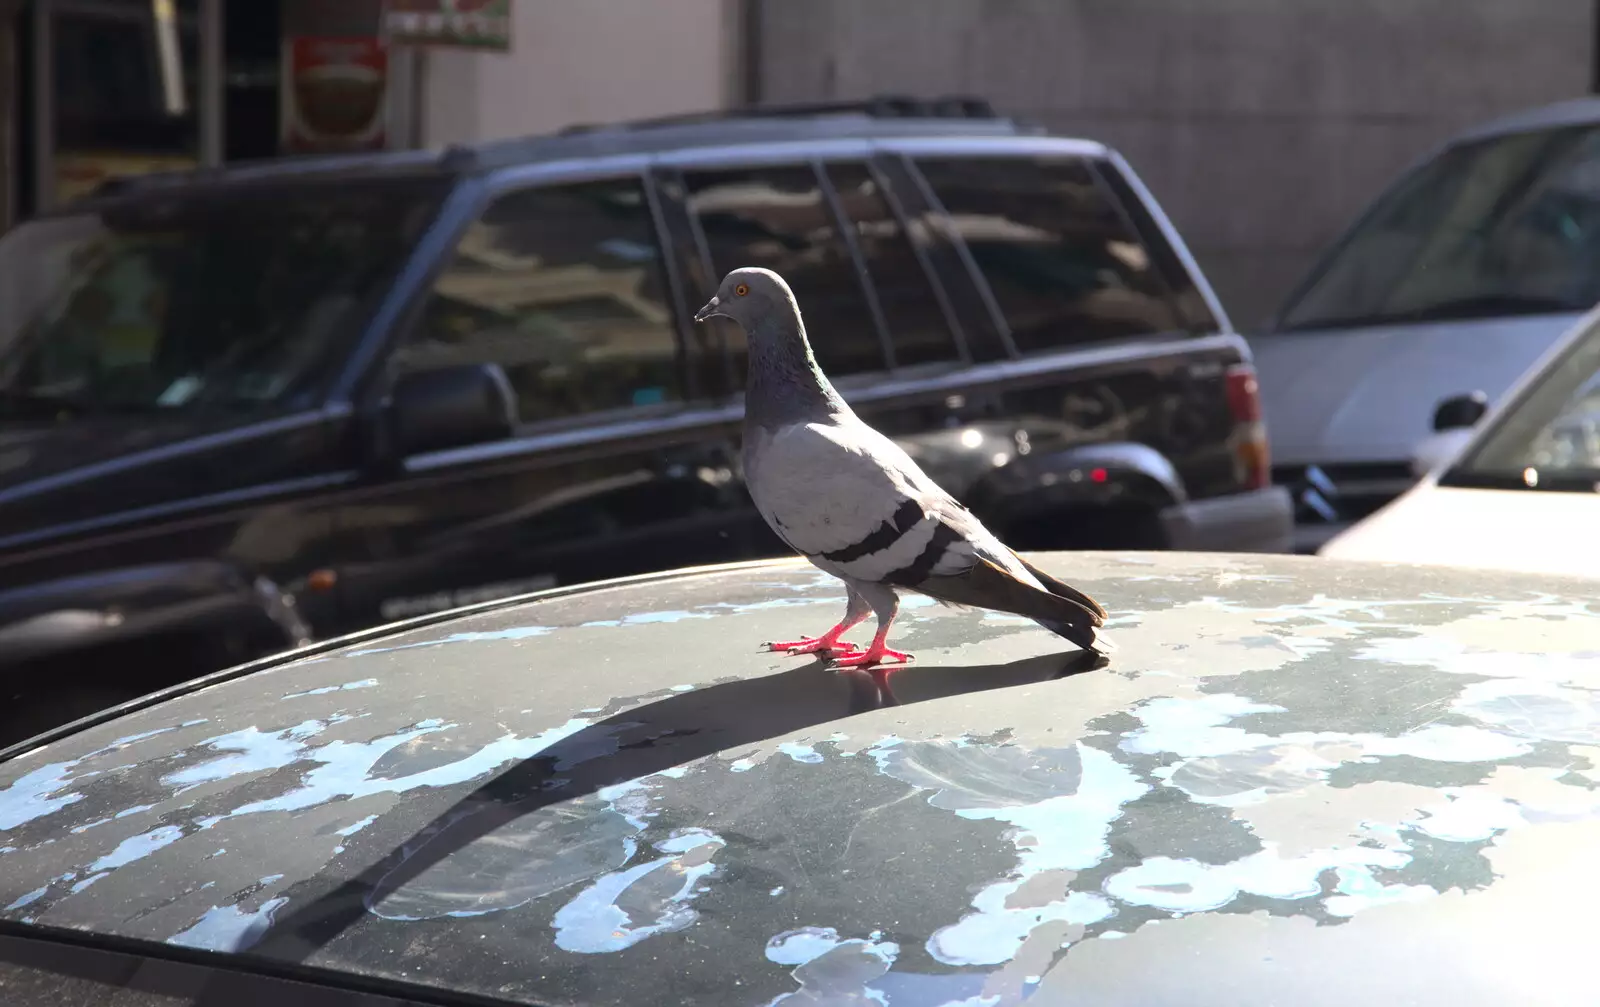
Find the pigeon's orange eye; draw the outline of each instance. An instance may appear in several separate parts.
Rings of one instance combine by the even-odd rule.
[[[744,284],[738,284],[735,288],[735,295],[742,297],[747,295],[749,291],[748,285]]]

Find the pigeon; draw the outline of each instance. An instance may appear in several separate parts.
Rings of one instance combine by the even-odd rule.
[[[843,619],[821,636],[767,644],[771,650],[797,654],[818,653],[840,667],[865,667],[913,661],[913,656],[885,645],[903,591],[917,592],[954,607],[991,609],[1023,616],[1087,651],[1106,654],[1115,647],[1101,629],[1108,614],[1097,601],[1017,556],[962,505],[929,478],[901,447],[859,418],[834,389],[813,356],[796,299],[783,277],[765,268],[745,267],[728,272],[714,297],[694,316],[697,323],[720,317],[736,322],[747,334],[748,364],[742,454],[746,486],[755,505],[772,530],[794,551],[847,586],[847,607]],[[877,617],[876,633],[866,650],[840,638],[872,613]]]

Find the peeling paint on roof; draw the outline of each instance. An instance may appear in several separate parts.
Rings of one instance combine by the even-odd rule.
[[[1540,982],[1581,999],[1557,955],[1600,890],[1589,876],[1600,817],[1600,606],[1587,583],[1271,557],[1062,555],[1045,563],[1110,607],[1122,650],[1098,668],[1030,624],[931,605],[908,605],[896,636],[919,660],[894,673],[832,672],[811,659],[764,653],[760,641],[825,630],[844,608],[838,585],[792,564],[570,594],[487,611],[269,669],[129,714],[0,765],[0,916],[429,982],[524,1002],[903,1003],[1139,1002],[1179,996],[1187,1003],[1383,1001],[1395,987],[1373,987],[1372,970],[1327,964],[1405,953],[1453,1003],[1533,1003],[1520,979],[1537,962]],[[1178,993],[1160,963],[1178,956],[1211,977]],[[1257,978],[1248,997],[1217,962]],[[1471,959],[1473,988],[1442,970]]]

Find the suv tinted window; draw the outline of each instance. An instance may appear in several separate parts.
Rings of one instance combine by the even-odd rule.
[[[437,210],[444,191],[435,181],[371,181],[356,190],[319,183],[204,192],[152,193],[135,201],[24,224],[0,239],[0,414],[19,409],[55,413],[233,410],[306,405],[332,375]]]
[[[468,362],[493,362],[503,366],[517,395],[522,421],[531,422],[680,399],[680,361],[672,314],[667,304],[658,243],[640,182],[627,179],[516,191],[496,199],[462,237],[451,262],[437,279],[413,342],[399,353],[399,370],[414,371]]]
[[[688,202],[706,238],[717,278],[740,266],[762,266],[778,272],[788,281],[798,300],[817,362],[831,377],[885,368],[883,345],[864,296],[854,264],[815,174],[808,166],[685,173]],[[729,347],[742,357],[744,339],[735,326],[728,326]]]
[[[843,212],[854,231],[855,239],[873,285],[892,340],[897,365],[906,365],[958,359],[957,346],[921,262],[915,254],[907,233],[888,205],[876,181],[864,164],[827,164],[826,171],[838,195]]]
[[[986,277],[1020,351],[1037,351],[1179,329],[1183,326],[1141,241],[1083,161],[1076,158],[925,158],[917,163]]]

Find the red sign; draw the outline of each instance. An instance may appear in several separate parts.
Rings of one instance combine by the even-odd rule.
[[[388,81],[387,49],[378,37],[326,37],[298,36],[284,40],[283,145],[288,151],[343,151],[381,149],[385,146]]]

